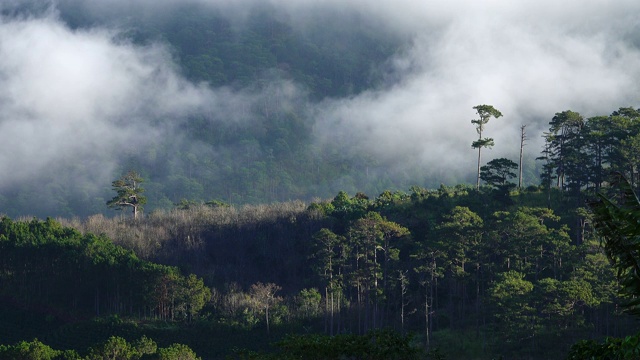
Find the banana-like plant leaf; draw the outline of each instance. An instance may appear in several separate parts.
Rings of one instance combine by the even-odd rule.
[[[640,202],[629,182],[620,173],[613,174],[612,188],[616,189],[617,193],[610,197],[598,193],[598,200],[589,204],[594,214],[594,226],[601,237],[602,245],[606,254],[617,273],[618,278],[622,287],[622,292],[627,300],[623,305],[628,312],[634,315],[640,315]]]

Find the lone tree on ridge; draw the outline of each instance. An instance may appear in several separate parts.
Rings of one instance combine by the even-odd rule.
[[[107,206],[116,210],[121,210],[127,207],[132,207],[134,220],[136,219],[139,211],[142,210],[142,205],[146,204],[146,197],[141,195],[145,190],[139,185],[144,181],[137,172],[131,170],[120,178],[112,182],[113,190],[117,192],[117,194],[114,198],[107,202]]]
[[[476,126],[476,130],[479,136],[478,140],[474,141],[472,144],[472,148],[478,148],[477,178],[476,189],[479,189],[480,182],[481,162],[481,149],[484,147],[491,147],[495,144],[492,138],[482,138],[482,133],[486,124],[487,124],[491,117],[497,118],[502,116],[501,112],[490,105],[478,105],[472,108],[475,109],[480,118],[472,120],[470,122]]]

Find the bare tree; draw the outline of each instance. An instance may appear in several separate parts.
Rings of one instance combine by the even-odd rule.
[[[519,168],[519,174],[518,189],[521,189],[522,185],[523,171],[523,150],[525,143],[526,140],[528,140],[526,136],[525,129],[527,125],[522,125],[521,128],[521,138],[520,147]]]
[[[275,294],[282,288],[274,283],[270,283],[264,284],[259,282],[250,286],[250,294],[255,304],[262,312],[263,309],[265,316],[265,320],[268,334],[270,332],[269,321],[269,311],[271,307],[281,302],[282,298],[278,297],[277,298]]]

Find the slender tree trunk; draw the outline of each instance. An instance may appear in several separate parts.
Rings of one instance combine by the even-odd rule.
[[[265,307],[265,318],[267,334],[269,335],[270,333],[269,313],[269,307],[271,307],[267,304]],[[267,301],[269,301],[268,299]]]
[[[525,131],[525,129],[526,125],[522,125],[521,128],[521,138],[520,147],[519,168],[519,178],[518,189],[521,189],[522,185],[523,171],[523,150],[526,138]]]
[[[406,304],[405,303],[405,297],[407,290],[406,274],[401,271],[399,271],[400,275],[399,279],[400,283],[401,295],[400,303],[401,307],[401,329],[403,335],[404,333],[404,328],[405,308]]]
[[[448,270],[450,271],[449,285],[448,302],[447,306],[449,314],[449,328],[453,330],[454,328],[454,304],[453,300],[454,296],[454,290],[457,284],[456,284],[454,279],[453,278],[453,274],[452,270]]]
[[[431,325],[429,319],[430,315],[429,298],[430,292],[428,288],[427,284],[425,284],[425,343],[427,351],[429,350],[430,344],[430,329]],[[429,282],[429,287],[433,288],[433,282]]]
[[[547,190],[547,208],[550,209],[551,209],[551,180],[549,180],[549,182]]]
[[[338,334],[341,332],[342,323],[342,319],[341,314],[342,314],[341,309],[341,293],[337,293],[336,299],[336,303],[337,323],[337,327],[335,333]]]
[[[334,292],[332,288],[331,295],[331,301],[330,325],[330,335],[333,336],[334,334]]]
[[[365,287],[365,291],[366,291],[364,300],[365,302],[365,308],[363,325],[364,332],[363,330],[362,334],[367,332],[370,328],[370,324],[371,302],[371,288],[369,283]]]
[[[329,294],[328,287],[325,287],[325,312],[324,310],[325,316],[325,333],[329,333],[329,326],[328,328],[330,314],[329,301]]]
[[[357,286],[357,306],[358,326],[358,334],[362,334],[362,327],[363,329],[362,322],[362,287],[360,283],[358,283]]]
[[[428,335],[433,334],[434,323],[432,314],[433,315],[434,311],[438,306],[437,295],[438,297],[437,286],[437,278],[434,278],[432,273],[432,280],[430,286],[429,297],[430,297],[428,305],[429,309],[428,316]],[[430,336],[428,339],[430,345]],[[435,298],[435,304],[433,303]]]
[[[479,336],[480,332],[480,310],[481,306],[480,301],[481,303],[480,288],[480,265],[478,262],[476,265],[476,297],[475,301],[476,305],[476,336]]]
[[[481,147],[478,147],[478,153],[477,172],[477,178],[476,189],[479,190],[480,180],[481,156]]]

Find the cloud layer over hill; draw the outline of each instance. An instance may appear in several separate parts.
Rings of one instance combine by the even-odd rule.
[[[348,98],[328,99],[308,106],[318,144],[340,149],[346,154],[366,154],[378,158],[381,164],[397,171],[418,167],[440,174],[454,174],[471,179],[476,158],[470,145],[477,135],[470,121],[475,115],[472,106],[492,103],[505,117],[489,122],[485,134],[495,139],[496,147],[486,153],[485,159],[502,156],[517,159],[520,126],[526,124],[529,141],[527,151],[532,159],[541,151],[540,136],[555,112],[571,109],[587,116],[607,114],[621,106],[638,107],[640,68],[640,22],[636,15],[640,10],[638,1],[517,1],[499,0],[480,2],[471,0],[443,1],[382,0],[373,5],[365,0],[286,1],[276,0],[269,2],[303,32],[308,17],[319,12],[356,13],[407,40],[410,45],[390,59],[387,68],[395,81]],[[135,45],[123,39],[118,30],[99,27],[72,29],[52,10],[34,16],[4,17],[0,22],[0,143],[4,144],[0,157],[0,187],[49,171],[54,163],[66,159],[87,167],[81,175],[104,186],[104,179],[111,179],[115,160],[144,147],[144,143],[176,133],[174,120],[191,113],[201,113],[222,118],[234,118],[233,110],[255,101],[257,95],[212,88],[186,81],[164,45]],[[255,0],[231,1],[191,0],[221,9],[224,13],[241,18]],[[94,8],[81,0],[68,0],[83,3],[97,13],[131,5],[126,1],[109,0]],[[151,11],[170,7],[174,1],[140,3]],[[294,84],[286,84],[291,99],[301,97]]]
[[[347,131],[356,143],[391,162],[413,161],[435,169],[454,170],[462,168],[472,169],[473,153],[470,145],[476,135],[470,120],[476,118],[472,107],[479,104],[491,104],[502,111],[505,117],[489,122],[485,135],[496,139],[495,149],[485,153],[487,157],[505,156],[515,160],[518,155],[520,125],[528,124],[529,152],[538,154],[541,148],[539,139],[555,112],[571,109],[586,116],[605,115],[622,106],[638,107],[640,56],[637,46],[639,22],[633,14],[640,9],[640,3],[626,1],[614,4],[600,1],[571,1],[567,2],[539,1],[512,2],[508,1],[477,2],[473,1],[435,2],[403,1],[392,6],[386,3],[372,10],[379,16],[385,16],[401,30],[414,35],[412,48],[395,59],[396,66],[408,68],[402,81],[390,88],[368,92],[353,99],[339,100],[327,105],[322,116],[322,133]]]
[[[36,18],[4,19],[0,24],[0,76],[2,83],[0,90],[0,142],[4,145],[0,156],[0,168],[4,174],[0,179],[0,185],[22,180],[50,170],[64,159],[77,161],[79,166],[93,163],[83,176],[110,179],[116,157],[138,150],[163,132],[169,118],[200,110],[210,96],[209,90],[187,82],[178,75],[166,50],[158,46],[141,47],[117,40],[115,34],[107,30],[73,31],[60,22],[54,15]]]

